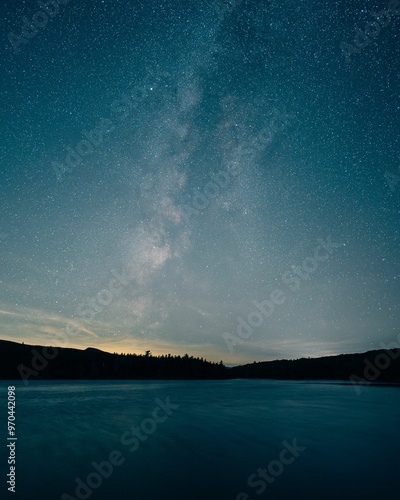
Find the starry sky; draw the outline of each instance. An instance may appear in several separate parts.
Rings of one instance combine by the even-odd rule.
[[[400,206],[399,77],[399,12],[384,16],[390,2],[362,0],[231,0],[168,1],[154,0],[71,0],[58,4],[19,0],[5,0],[0,7],[1,14],[0,237],[0,338],[20,342],[83,348],[90,346],[112,352],[188,354],[231,364],[282,358],[310,357],[371,350],[396,341],[399,330],[400,310],[399,213]]]

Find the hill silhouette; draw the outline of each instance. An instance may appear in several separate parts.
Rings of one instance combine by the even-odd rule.
[[[90,347],[84,350],[69,348],[59,348],[22,344],[15,342],[0,340],[0,379],[14,380],[22,379],[26,382],[33,379],[50,380],[97,379],[101,380],[112,379],[118,380],[131,379],[169,379],[174,380],[256,378],[288,380],[346,380],[358,384],[379,382],[400,384],[400,349],[375,350],[364,353],[348,354],[316,358],[304,358],[293,360],[282,360],[259,362],[227,368],[222,362],[216,363],[188,355],[180,356],[166,355],[154,356],[148,351],[144,354],[113,354]]]
[[[209,362],[200,358],[195,358],[186,354],[182,356],[163,355],[155,357],[148,350],[144,355],[134,354],[113,354],[90,347],[84,350],[69,348],[58,348],[21,344],[14,342],[0,340],[0,379],[53,379],[57,380],[68,379],[209,379],[224,379],[226,371],[222,361],[218,363]]]

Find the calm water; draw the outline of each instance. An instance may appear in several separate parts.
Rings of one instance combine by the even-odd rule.
[[[33,382],[27,388],[17,385],[17,494],[6,494],[4,498],[25,499],[61,499],[64,492],[72,498],[139,500],[202,500],[289,499],[326,500],[399,498],[400,484],[400,389],[388,387],[364,387],[360,396],[350,386],[327,383],[311,383],[237,380],[230,381],[170,382]],[[107,461],[114,450],[113,459],[125,462],[114,466],[109,478],[101,478],[91,464]],[[3,426],[1,452],[1,491],[5,492],[6,448],[6,424],[2,416]],[[99,477],[102,485],[75,494],[77,477],[86,482],[89,473],[94,486]],[[276,462],[284,448],[283,441],[293,445],[294,438],[302,451],[284,453],[285,466]],[[161,399],[165,403],[168,397],[171,404],[180,406],[169,410],[157,410],[158,423],[150,420]],[[269,483],[253,475],[253,486],[249,486],[248,478],[262,468],[273,481]],[[140,440],[131,435],[131,426],[139,426]],[[1,382],[2,402],[6,400],[6,383]],[[108,475],[110,470],[106,464],[103,472]],[[271,465],[275,478],[267,469]]]

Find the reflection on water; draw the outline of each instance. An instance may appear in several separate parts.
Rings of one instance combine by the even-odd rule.
[[[63,498],[166,500],[304,499],[367,499],[398,498],[400,433],[400,390],[395,387],[365,387],[359,397],[351,385],[254,380],[221,381],[45,382],[34,382],[28,387],[17,386],[17,492],[12,498],[25,499],[61,499],[64,492],[71,495]],[[284,447],[283,442],[293,444],[295,438],[299,447],[306,448],[280,471],[277,461]],[[259,471],[266,470],[273,460],[278,473],[272,482],[264,481],[265,488],[260,486]],[[5,443],[1,451],[1,464],[7,464]],[[7,383],[1,382],[4,402]],[[77,494],[77,478],[82,479]],[[4,478],[1,487],[6,492]]]

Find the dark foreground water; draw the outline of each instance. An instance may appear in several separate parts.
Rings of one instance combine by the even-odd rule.
[[[76,499],[167,500],[332,499],[399,499],[400,493],[400,389],[395,387],[363,387],[359,396],[351,385],[291,382],[237,380],[233,381],[55,382],[32,382],[27,388],[17,384],[16,428],[16,493],[7,493],[6,388],[9,383],[1,382],[2,395],[1,498],[44,500],[49,499]]]

